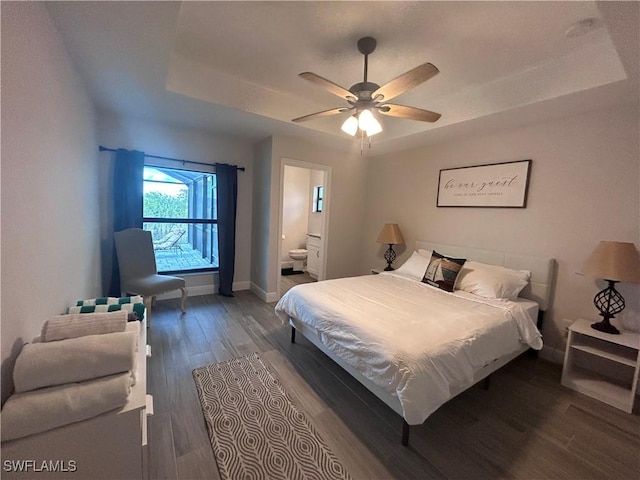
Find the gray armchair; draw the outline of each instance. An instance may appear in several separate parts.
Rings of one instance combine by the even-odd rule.
[[[151,307],[155,296],[164,293],[179,289],[182,291],[181,302],[181,312],[186,313],[185,304],[187,293],[185,280],[178,277],[158,274],[156,264],[151,232],[135,228],[131,228],[114,233],[114,237],[120,273],[121,290],[125,294],[134,294],[143,296],[146,309],[147,328],[151,325]]]

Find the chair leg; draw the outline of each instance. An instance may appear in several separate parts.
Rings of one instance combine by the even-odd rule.
[[[147,328],[150,328],[151,324],[151,311],[152,301],[153,297],[149,296],[148,297],[144,297],[144,302],[146,310],[146,316],[145,314],[146,320],[146,324]]]
[[[181,289],[182,293],[181,300],[181,309],[182,313],[186,313],[186,306],[185,306],[187,295],[187,291],[186,287],[182,287]]]

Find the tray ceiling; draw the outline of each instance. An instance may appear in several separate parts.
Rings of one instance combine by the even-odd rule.
[[[583,92],[593,92],[593,103],[619,100],[609,87],[619,88],[629,77],[616,47],[634,37],[632,31],[616,39],[596,2],[567,2],[52,2],[47,6],[98,108],[119,114],[255,139],[273,134],[300,135],[342,145],[355,143],[339,129],[345,116],[326,117],[299,125],[290,123],[294,117],[345,105],[342,100],[297,77],[299,72],[312,71],[347,88],[362,80],[363,58],[355,46],[358,37],[375,36],[379,46],[369,58],[369,80],[381,84],[426,61],[438,66],[441,74],[398,97],[393,102],[440,112],[443,118],[433,124],[386,117],[381,120],[384,131],[372,140],[391,149],[406,145],[405,140],[467,124],[476,119],[495,116],[527,118],[527,107],[543,116],[542,106],[560,98],[564,109],[585,108]],[[593,18],[593,27],[580,36],[566,36],[567,31],[576,21]]]

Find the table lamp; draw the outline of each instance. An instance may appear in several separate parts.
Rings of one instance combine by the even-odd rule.
[[[377,238],[377,243],[381,243],[388,244],[388,248],[383,256],[387,262],[387,267],[383,270],[390,271],[395,270],[390,266],[397,256],[393,249],[393,245],[400,245],[405,243],[401,232],[397,224],[385,224]]]
[[[608,241],[601,241],[584,263],[582,272],[591,277],[603,279],[608,282],[608,287],[597,293],[594,298],[594,303],[604,320],[591,325],[593,329],[612,334],[620,334],[619,330],[610,323],[610,319],[625,309],[624,297],[615,289],[616,282],[640,283],[640,257],[633,243]]]

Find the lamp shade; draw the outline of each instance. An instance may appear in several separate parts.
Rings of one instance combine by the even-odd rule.
[[[404,244],[404,239],[400,230],[397,224],[385,224],[377,238],[377,243],[382,243],[392,245],[399,245]]]
[[[608,241],[601,241],[584,263],[582,270],[584,274],[595,278],[630,283],[640,283],[640,257],[633,243]]]

